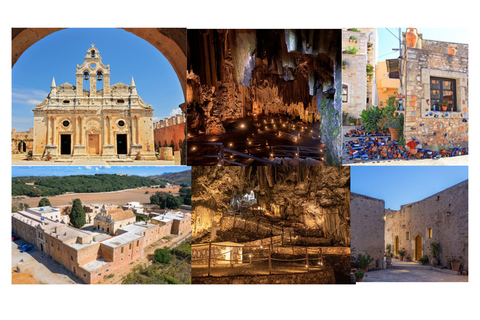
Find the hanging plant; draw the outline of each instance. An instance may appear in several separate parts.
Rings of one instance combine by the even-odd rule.
[[[349,42],[352,42],[357,43],[357,38],[356,37],[352,35],[352,36],[349,37]]]
[[[347,53],[348,54],[355,54],[359,51],[358,50],[354,45],[353,47],[349,46],[345,49],[346,54]]]

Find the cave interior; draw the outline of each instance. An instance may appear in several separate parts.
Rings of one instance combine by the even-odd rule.
[[[333,29],[299,30],[267,29],[253,30],[189,30],[187,36],[187,70],[187,97],[189,165],[285,165],[321,165],[327,163],[337,151],[335,146],[339,133],[333,130],[340,119],[341,104],[337,90],[341,86],[340,49],[340,31]]]

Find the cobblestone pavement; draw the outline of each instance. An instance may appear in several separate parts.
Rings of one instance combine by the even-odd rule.
[[[393,268],[367,272],[367,276],[364,278],[364,282],[468,282],[468,276],[458,275],[453,271],[449,270],[440,270],[436,268],[432,268],[431,266],[423,266],[413,262],[401,262],[397,260],[393,260],[392,263]]]

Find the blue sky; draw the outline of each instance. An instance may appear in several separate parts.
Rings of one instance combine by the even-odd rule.
[[[94,44],[99,51],[104,65],[110,65],[111,85],[119,82],[129,85],[133,75],[138,94],[142,99],[154,108],[154,122],[171,116],[176,113],[180,113],[179,105],[184,102],[184,96],[179,80],[169,62],[159,51],[146,41],[122,29],[110,28],[76,28],[61,30],[50,35],[37,42],[24,52],[12,69],[12,127],[18,131],[26,131],[33,126],[33,110],[37,104],[44,100],[49,92],[53,76],[58,86],[66,82],[75,85],[76,66],[83,63],[88,49]]]
[[[105,174],[114,174],[118,173],[132,175],[144,176],[159,175],[165,173],[180,172],[190,170],[191,168],[187,166],[58,166],[54,167],[48,166],[12,166],[12,177],[31,176],[59,176],[82,175]]]
[[[360,194],[379,199],[385,200],[385,207],[390,209],[399,210],[400,206],[421,200],[467,179],[468,179],[468,167],[463,166],[371,166],[351,166],[351,191]]]
[[[377,32],[378,52],[377,61],[384,61],[387,59],[394,59],[399,57],[399,51],[393,51],[392,48],[399,48],[399,43],[398,39],[399,33],[398,28],[377,28]],[[417,28],[418,33],[422,33],[423,39],[434,40],[458,43],[468,43],[468,29],[462,28]],[[401,31],[406,33],[406,28],[402,28]]]

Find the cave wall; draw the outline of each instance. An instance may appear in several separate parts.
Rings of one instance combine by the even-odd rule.
[[[323,139],[331,151],[329,157],[331,166],[341,164],[341,137],[340,132],[341,112],[341,30],[279,30],[189,30],[187,34],[188,44],[187,106],[189,131],[196,134],[218,135],[225,133],[222,121],[244,117],[248,114],[271,114],[284,113],[308,123],[322,121]]]
[[[307,228],[318,229],[322,230],[326,237],[330,237],[346,245],[350,244],[350,167],[222,167],[215,167],[192,167],[192,204],[193,208],[192,221],[194,235],[208,231],[214,221],[219,222],[223,211],[227,210],[231,198],[237,194],[243,194],[254,190],[257,196],[258,205],[271,211],[270,203],[278,207],[278,215],[285,220],[301,223]]]

